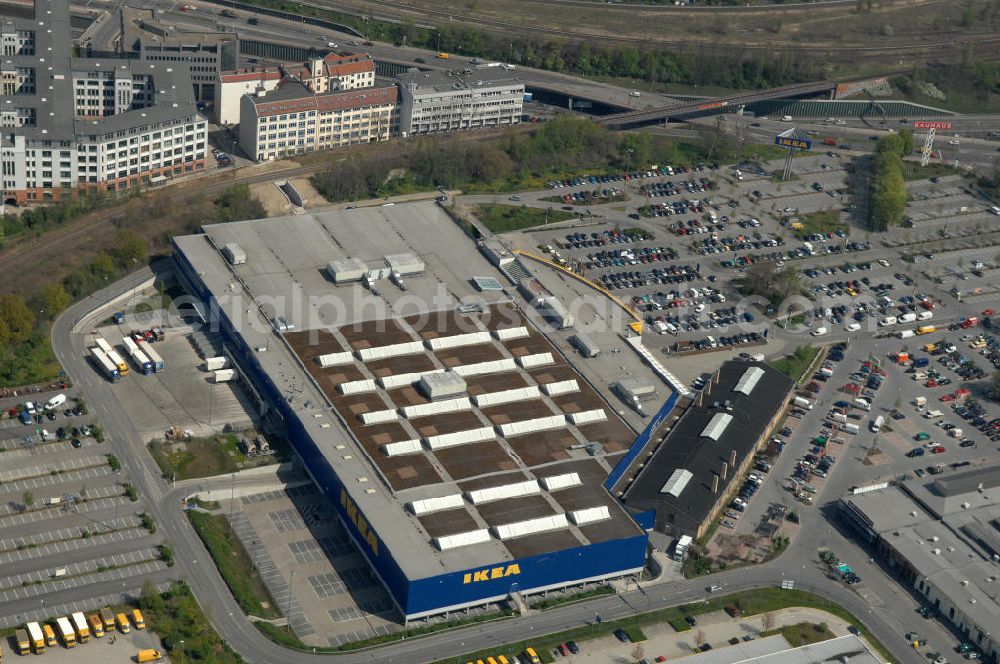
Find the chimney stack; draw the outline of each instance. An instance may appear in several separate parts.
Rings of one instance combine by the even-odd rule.
[[[723,481],[727,479],[729,465],[725,462],[722,463],[721,474],[721,478]]]
[[[718,490],[719,480],[719,476],[713,474],[712,487],[712,493],[713,495],[717,494]]]
[[[734,467],[736,466],[736,450],[732,448],[730,455],[730,457],[729,464]]]

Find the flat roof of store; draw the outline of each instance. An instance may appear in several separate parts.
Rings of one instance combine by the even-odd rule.
[[[657,525],[673,525],[682,530],[696,530],[708,515],[718,498],[736,478],[735,468],[729,467],[725,478],[720,478],[723,464],[729,464],[731,454],[735,450],[738,466],[765,432],[766,426],[787,398],[794,383],[790,378],[763,363],[731,360],[724,363],[704,390],[674,424],[669,417],[660,428],[672,427],[666,434],[655,432],[652,440],[663,439],[622,498],[625,504],[636,510],[657,509]],[[668,480],[677,470],[687,470],[691,475],[685,483],[674,488],[673,494],[665,489]],[[755,376],[753,385],[748,394],[737,390],[745,376]],[[711,487],[715,476],[720,476],[717,493],[713,494]]]
[[[601,484],[636,435],[503,293],[474,293],[472,275],[501,276],[435,203],[411,204],[205,226],[205,234],[176,238],[175,243],[237,326],[251,348],[268,348],[256,358],[299,415],[307,431],[337,471],[387,547],[408,554],[395,556],[409,578],[420,578],[539,553],[641,534],[641,530]],[[469,397],[575,379],[580,391],[550,397],[539,395],[514,402],[399,418],[365,425],[361,415],[431,403],[409,382],[345,395],[342,384],[419,372],[444,370],[499,360],[514,361],[514,368],[466,377]],[[559,417],[596,409],[605,410],[605,420],[503,438],[494,434],[484,441],[387,457],[382,445],[544,417]],[[503,541],[493,537],[484,543],[437,551],[430,539],[592,507],[607,507],[611,519]],[[377,282],[378,297],[359,284],[336,286],[324,271],[330,261],[353,257],[372,263],[391,253],[409,253],[426,262],[425,274],[407,278],[405,293],[387,280]],[[417,517],[404,508],[409,502],[576,472],[583,482],[570,488],[460,507]],[[246,263],[231,267],[214,248],[236,241],[248,255]],[[430,349],[432,339],[479,333],[472,344]],[[382,347],[417,343],[407,353],[390,357],[368,357]],[[458,298],[478,298],[486,303],[478,312],[463,314],[456,307]],[[269,322],[278,315],[294,326],[278,343]],[[551,362],[523,369],[516,358],[551,353]],[[322,368],[317,356],[350,352],[349,360]],[[528,333],[501,339],[493,331],[522,327]],[[599,442],[604,450],[592,457],[584,446]]]

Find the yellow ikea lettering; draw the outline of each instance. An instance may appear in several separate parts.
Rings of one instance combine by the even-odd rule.
[[[510,564],[505,566],[501,566],[483,569],[464,574],[463,579],[463,584],[475,583],[503,578],[514,575],[518,575],[521,573],[519,564]]]
[[[342,507],[343,507],[350,521],[354,524],[358,531],[362,540],[364,540],[370,548],[375,556],[379,555],[378,539],[376,534],[359,510],[344,488],[342,487],[340,498]]]

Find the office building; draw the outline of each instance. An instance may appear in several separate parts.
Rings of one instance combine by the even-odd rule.
[[[72,58],[67,0],[38,0],[35,5],[35,20],[9,19],[3,21],[4,54],[0,67],[3,94],[0,98],[0,185],[5,203],[53,202],[79,186],[99,191],[117,190],[205,169],[207,124],[197,113],[187,65],[124,60]]]
[[[262,95],[245,94],[241,99],[239,135],[241,148],[256,161],[264,161],[321,149],[386,140],[398,131],[398,89],[394,86],[361,88],[344,91],[313,93],[297,80],[285,78],[272,92]]]
[[[524,85],[511,70],[503,67],[487,67],[463,71],[410,72],[397,76],[401,96],[400,131],[405,135],[414,135],[447,132],[478,128],[511,126],[519,122],[523,107]]]
[[[144,10],[127,7],[122,8],[124,32],[123,41],[126,54],[137,55],[140,60],[188,65],[195,100],[209,106],[217,99],[217,78],[220,72],[236,70],[240,64],[240,53],[239,38],[235,32],[209,29],[198,31],[180,29],[164,20],[159,10],[155,9]]]

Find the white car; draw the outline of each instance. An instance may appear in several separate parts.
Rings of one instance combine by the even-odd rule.
[[[861,326],[858,322],[853,322],[845,326],[845,331],[850,332],[855,332],[861,330]]]
[[[889,261],[885,259],[878,259],[877,262],[884,267],[890,267],[890,264],[891,265]]]
[[[703,312],[705,310],[706,306],[705,304],[698,304],[695,309],[696,312],[699,313]]]
[[[821,336],[827,334],[828,331],[826,327],[819,327],[814,330],[811,333],[812,336]]]
[[[65,403],[67,399],[66,395],[61,393],[53,397],[44,405],[44,409],[47,411],[57,408]]]

